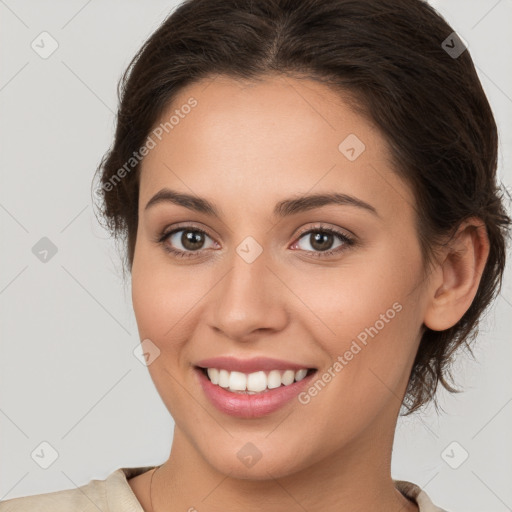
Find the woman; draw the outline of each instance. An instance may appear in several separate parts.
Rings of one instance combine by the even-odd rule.
[[[50,510],[171,511],[185,510],[440,511],[424,490],[410,482],[393,480],[390,473],[392,444],[399,413],[410,414],[434,400],[438,382],[455,393],[448,380],[453,354],[475,334],[478,321],[499,290],[505,263],[505,245],[509,224],[496,184],[497,134],[493,116],[465,44],[433,9],[420,0],[189,0],[182,4],[145,43],[123,78],[115,142],[100,166],[102,211],[107,226],[126,243],[126,266],[131,275],[133,304],[145,360],[157,390],[176,423],[170,457],[159,467],[120,468],[104,480],[95,480],[80,488],[9,500],[0,504],[0,511]]]

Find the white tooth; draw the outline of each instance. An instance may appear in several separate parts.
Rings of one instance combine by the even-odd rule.
[[[267,386],[267,379],[266,375],[264,371],[259,371],[249,374],[247,377],[247,390],[257,392],[263,391]]]
[[[269,372],[267,379],[267,386],[269,389],[273,389],[281,386],[281,374],[279,370],[273,370]]]
[[[307,372],[307,370],[305,369],[299,369],[295,374],[295,381],[300,381],[306,376]]]
[[[214,368],[208,368],[207,371],[208,376],[213,384],[218,384],[219,382],[219,370]]]
[[[292,370],[285,370],[281,378],[281,381],[283,385],[289,385],[293,383],[294,381],[295,376],[295,372]]]
[[[232,391],[243,391],[246,389],[247,379],[246,375],[240,372],[232,371],[229,375],[229,389]]]
[[[220,387],[227,388],[229,387],[229,375],[230,375],[228,371],[222,368],[219,372],[219,379],[218,384]]]

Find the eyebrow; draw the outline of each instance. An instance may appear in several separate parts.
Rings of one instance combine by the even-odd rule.
[[[375,207],[356,197],[341,193],[318,193],[299,197],[286,199],[277,203],[274,208],[273,216],[282,218],[331,204],[346,206],[354,206],[365,210],[379,217],[379,215]],[[194,211],[219,218],[222,216],[214,204],[206,199],[185,193],[175,191],[168,188],[163,188],[154,195],[147,203],[144,212],[158,204],[163,203],[169,203],[181,206]]]

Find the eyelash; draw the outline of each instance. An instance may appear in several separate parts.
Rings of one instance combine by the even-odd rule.
[[[341,252],[346,249],[346,246],[350,247],[355,245],[356,241],[344,233],[329,227],[321,225],[307,230],[298,234],[297,242],[303,237],[308,234],[315,233],[327,233],[338,237],[345,245],[337,248],[325,251],[306,251],[314,257],[327,257]],[[206,231],[191,225],[186,225],[174,229],[168,232],[164,231],[157,236],[155,242],[163,246],[164,250],[169,253],[178,258],[182,258],[197,257],[203,250],[191,251],[185,251],[177,250],[165,244],[168,238],[174,234],[181,231],[187,231],[202,234],[212,238]]]

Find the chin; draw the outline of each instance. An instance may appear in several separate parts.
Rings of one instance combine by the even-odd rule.
[[[279,450],[269,439],[260,442],[242,441],[233,439],[223,446],[216,445],[212,446],[207,446],[200,450],[204,458],[214,470],[236,479],[256,481],[261,481],[289,476],[307,467],[306,459],[299,458],[298,450],[291,445],[284,451],[282,444]]]

